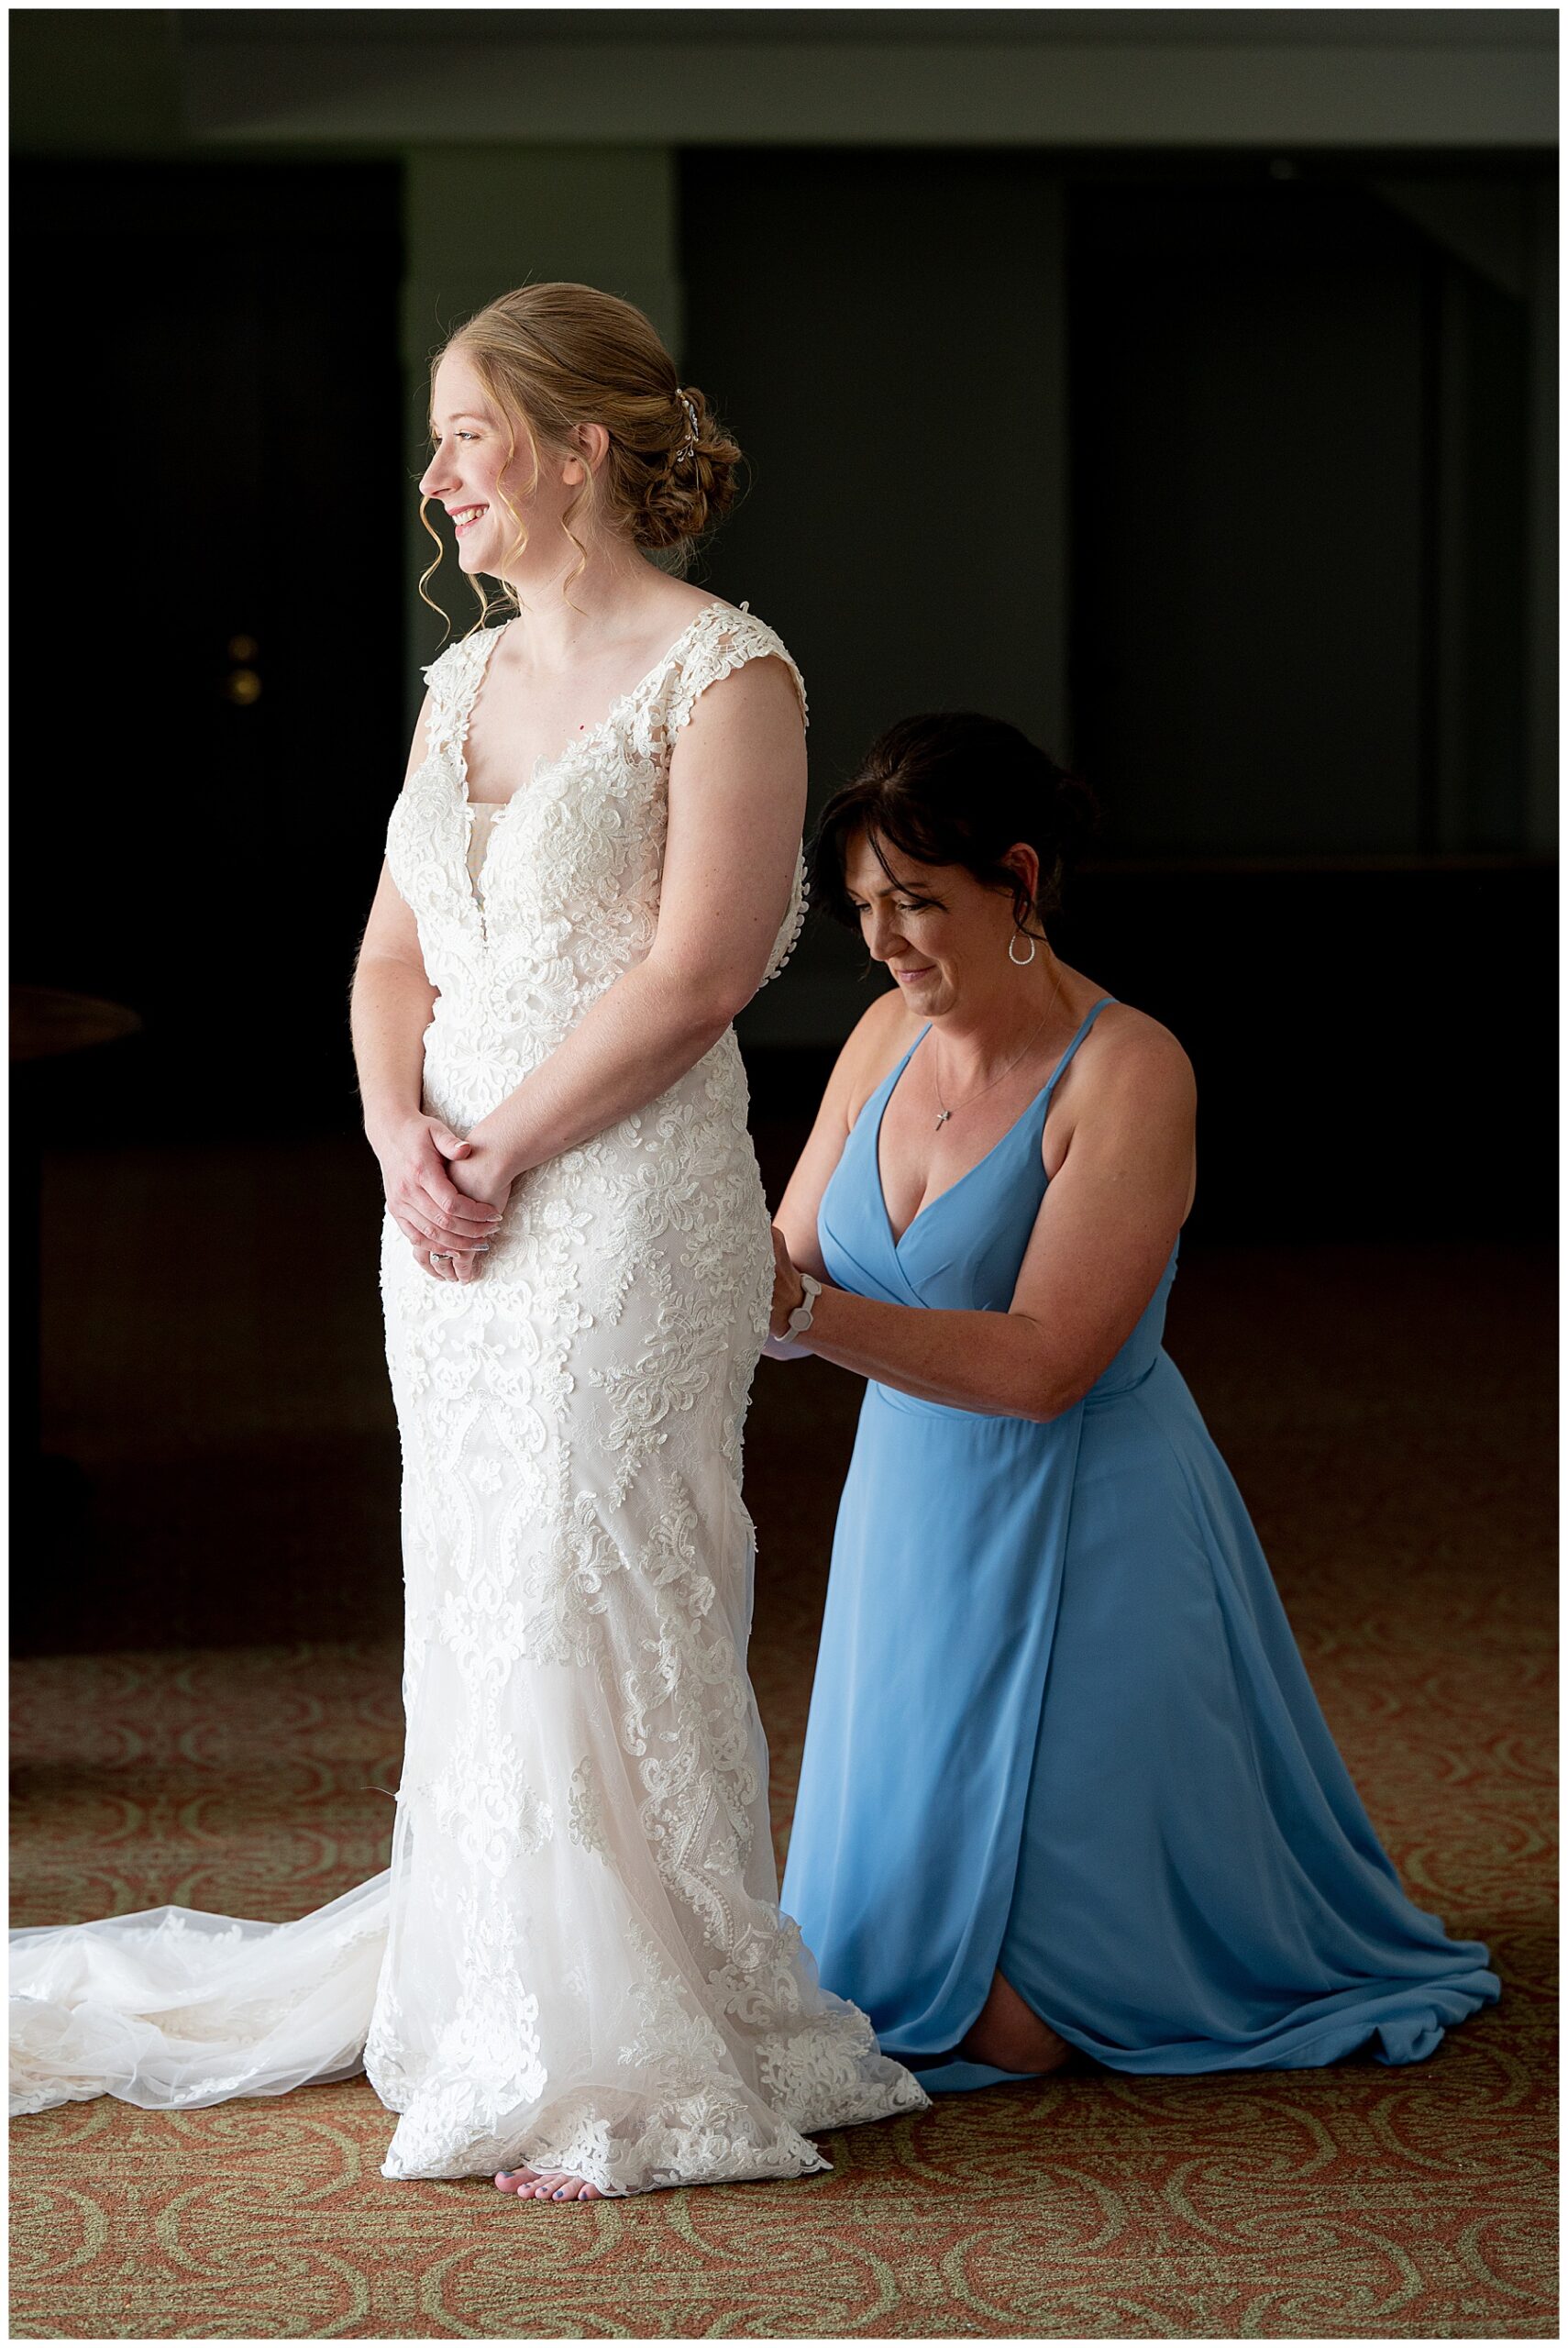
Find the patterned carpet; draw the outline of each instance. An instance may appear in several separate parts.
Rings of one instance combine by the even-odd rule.
[[[184,2115],[144,2115],[106,2100],[24,2121],[12,2131],[12,2328],[18,2337],[1542,2337],[1557,2333],[1552,2114],[1556,2030],[1550,1371],[1541,1260],[1510,1252],[1221,1250],[1183,1264],[1167,1339],[1248,1499],[1331,1725],[1412,1898],[1490,1946],[1504,1998],[1406,2071],[1362,2057],[1322,2070],[1164,2080],[1125,2078],[1084,2063],[1042,2085],[941,2099],[928,2114],[827,2138],[832,2175],[556,2209],[503,2199],[486,2183],[387,2185],[376,2172],[392,2124],[363,2080]],[[385,1863],[400,1735],[395,1649],[382,1640],[32,1656],[17,1666],[13,1923],[55,1921],[171,1900],[264,1918],[320,1904]],[[804,1719],[833,1501],[856,1403],[854,1381],[819,1367],[762,1371],[747,1445],[748,1490],[763,1538],[753,1668],[775,1753],[775,1820],[782,1850]],[[106,1480],[99,1521],[113,1523],[110,1437],[94,1461],[85,1396],[73,1446]]]

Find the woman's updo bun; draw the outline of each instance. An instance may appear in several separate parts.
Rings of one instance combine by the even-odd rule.
[[[567,584],[584,568],[587,534],[596,524],[624,531],[639,548],[675,552],[667,569],[684,571],[695,546],[734,502],[741,449],[721,428],[700,389],[680,383],[673,360],[649,318],[633,304],[593,287],[570,282],[549,282],[520,287],[497,298],[459,327],[432,361],[431,379],[448,350],[466,359],[513,436],[507,462],[519,445],[531,451],[536,479],[540,448],[564,449],[575,426],[592,422],[603,426],[610,439],[604,461],[589,476],[563,516],[563,526],[580,554]],[[516,533],[502,561],[509,566],[527,542],[527,527],[502,492]],[[490,601],[476,579],[483,612]]]
[[[860,836],[925,866],[960,866],[986,887],[1010,890],[1017,926],[1030,936],[1041,936],[1038,924],[1059,910],[1067,877],[1100,828],[1101,805],[1085,779],[1059,764],[1010,723],[973,712],[921,714],[899,721],[875,741],[854,778],[824,808],[811,848],[812,900],[853,929],[860,925],[845,887],[846,857]],[[1039,884],[1032,898],[1002,857],[1020,842],[1033,847],[1040,860]]]
[[[693,544],[722,519],[733,502],[742,451],[716,422],[700,388],[678,384],[674,396],[675,420],[668,445],[660,460],[651,464],[640,504],[632,515],[630,526],[635,544],[652,549]]]

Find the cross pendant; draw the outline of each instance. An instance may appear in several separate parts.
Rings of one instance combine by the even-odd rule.
[[[940,1130],[941,1126],[946,1122],[952,1113],[950,1110],[944,1108],[936,1118],[933,1130]]]

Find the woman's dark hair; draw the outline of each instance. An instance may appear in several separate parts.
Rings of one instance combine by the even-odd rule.
[[[877,738],[852,781],[825,807],[811,847],[812,902],[849,927],[859,927],[845,885],[845,860],[853,841],[863,833],[887,871],[886,846],[922,865],[963,867],[986,887],[1012,890],[1015,924],[1027,935],[1042,935],[1028,925],[1059,910],[1066,874],[1099,825],[1100,806],[1086,781],[1056,763],[1011,724],[976,713],[920,714],[899,721]],[[1016,873],[1000,860],[1008,848],[1021,842],[1034,847],[1040,860],[1039,886],[1032,899]]]

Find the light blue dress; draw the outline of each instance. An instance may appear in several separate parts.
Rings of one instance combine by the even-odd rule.
[[[1369,2040],[1384,2064],[1424,2059],[1452,2025],[1501,1995],[1484,1943],[1455,1940],[1406,1896],[1330,1734],[1242,1497],[1161,1337],[1179,1240],[1134,1331],[1084,1399],[1043,1424],[933,1404],[869,1382],[841,1508],[782,1900],[816,1955],[823,1985],[869,2013],[882,2045],[934,2089],[988,2085],[1013,2075],[948,2057],[979,2013],[997,1968],[1059,2035],[1116,2071],[1173,2074],[1328,2065]],[[821,1202],[819,1245],[838,1287],[912,1308],[1006,1311],[1045,1189],[1041,1137],[1054,1088],[1109,996],[1091,1008],[1045,1088],[986,1157],[893,1237],[878,1172],[879,1125],[909,1054],[864,1105]]]

